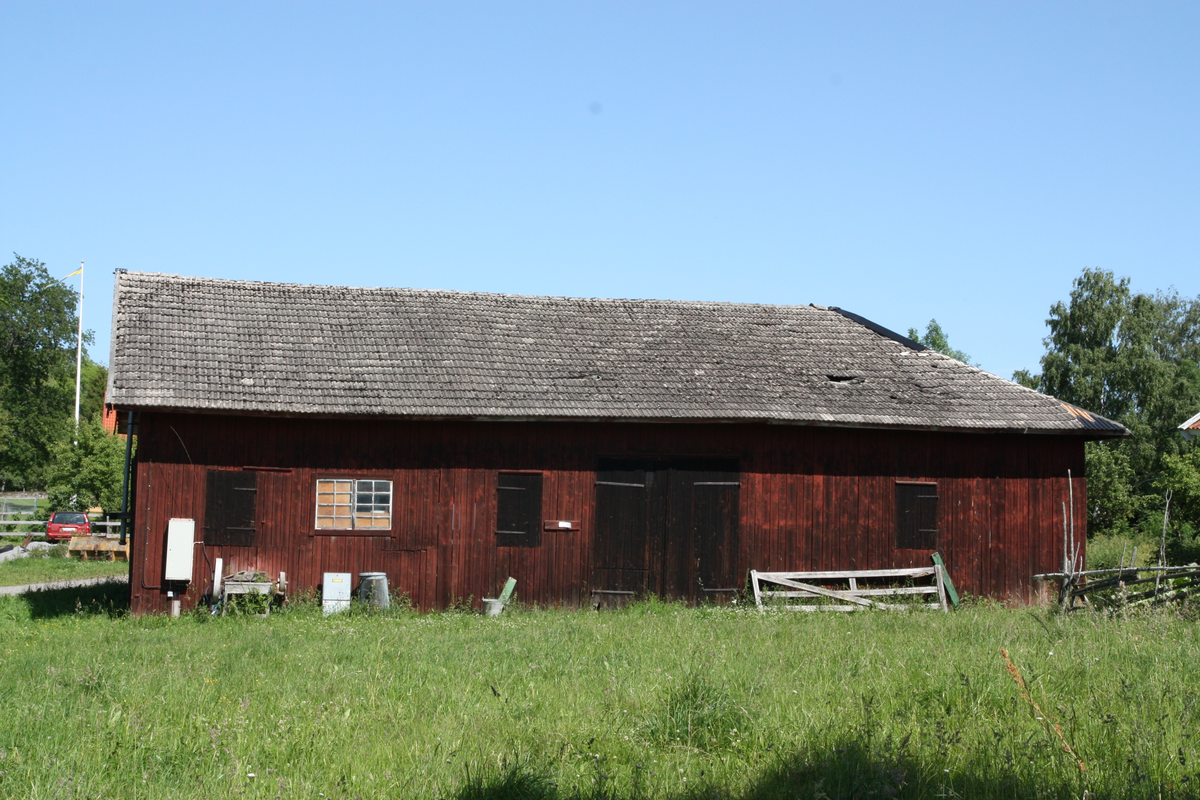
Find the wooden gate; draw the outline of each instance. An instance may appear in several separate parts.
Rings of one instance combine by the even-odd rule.
[[[705,600],[722,602],[738,591],[737,560],[739,473],[736,461],[652,461],[602,460],[597,471],[592,587],[593,605],[600,606],[619,604],[638,595],[652,594],[696,602]]]
[[[766,572],[750,571],[751,585],[758,608],[769,606],[788,610],[811,611],[853,611],[869,608],[896,610],[926,609],[948,611],[944,570],[939,557],[933,567],[919,568],[843,571],[791,572]],[[884,598],[893,600],[889,603],[876,598]]]

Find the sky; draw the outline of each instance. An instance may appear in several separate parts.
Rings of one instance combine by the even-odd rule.
[[[669,3],[265,3],[8,3],[0,4],[0,94],[6,118],[0,136],[0,264],[15,254],[44,261],[53,276],[65,276],[85,261],[84,324],[95,333],[92,356],[107,364],[114,269],[251,280],[597,297],[625,297],[840,306],[902,333],[936,318],[954,345],[995,375],[1039,366],[1050,305],[1065,298],[1084,267],[1129,277],[1134,291],[1200,294],[1200,3]]]

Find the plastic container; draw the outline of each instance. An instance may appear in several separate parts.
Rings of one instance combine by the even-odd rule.
[[[359,598],[362,603],[371,610],[381,610],[390,608],[390,599],[387,576],[385,572],[367,572],[360,573]]]

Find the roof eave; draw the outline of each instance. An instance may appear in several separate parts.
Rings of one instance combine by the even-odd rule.
[[[520,423],[539,422],[556,423],[659,424],[767,425],[875,430],[919,431],[986,435],[1005,434],[1067,436],[1089,439],[1123,438],[1131,435],[1127,429],[1115,430],[1091,429],[1055,429],[1026,427],[927,425],[898,423],[749,417],[710,417],[526,415],[501,414],[491,415],[369,414],[318,412],[309,413],[272,410],[203,408],[136,404],[118,400],[110,404],[117,412],[162,413],[319,420],[336,419],[418,422],[442,422],[446,421]]]

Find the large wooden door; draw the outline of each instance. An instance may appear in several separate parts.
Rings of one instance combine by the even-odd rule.
[[[648,490],[647,477],[654,475],[642,464],[626,462],[606,461],[600,463],[595,484],[596,502],[592,587],[594,603],[603,606],[617,605],[629,599],[657,589],[651,583],[651,566],[650,537],[647,525]]]
[[[677,518],[672,527],[672,534],[687,540],[692,545],[687,568],[691,592],[684,595],[695,601],[725,602],[740,588],[737,574],[738,528],[740,477],[736,469],[723,468],[718,464],[695,469],[679,470],[672,473],[671,487],[674,493],[672,508]]]
[[[736,461],[636,461],[602,460],[597,469],[592,583],[593,602],[606,607],[647,593],[693,601],[726,599],[739,588],[737,562],[739,474]]]

